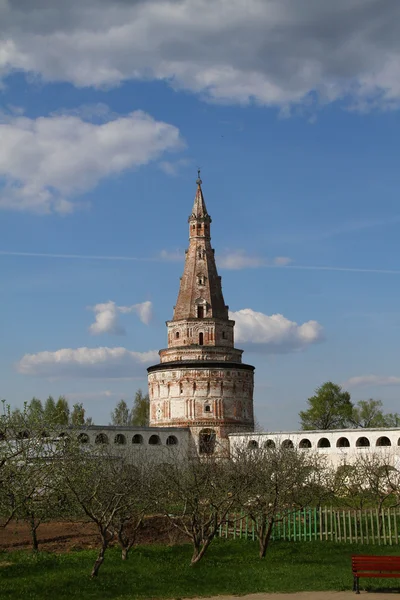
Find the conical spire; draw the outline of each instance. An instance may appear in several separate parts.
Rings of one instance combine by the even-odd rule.
[[[207,218],[211,220],[208,214],[203,195],[202,189],[201,187],[202,181],[200,177],[200,168],[198,171],[198,177],[196,181],[197,185],[197,188],[195,197],[191,216],[189,218],[190,220],[197,219],[202,219]]]

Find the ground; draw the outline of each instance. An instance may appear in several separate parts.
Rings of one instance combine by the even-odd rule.
[[[74,550],[98,548],[99,540],[96,527],[93,523],[67,522],[51,522],[41,524],[38,529],[39,549],[54,552],[61,552]],[[150,544],[155,542],[159,544],[168,545],[187,542],[187,538],[173,527],[163,517],[153,517],[146,520],[145,525],[139,533],[137,544]],[[0,550],[10,551],[15,550],[28,549],[31,544],[29,529],[24,522],[14,522],[4,529],[0,529]]]

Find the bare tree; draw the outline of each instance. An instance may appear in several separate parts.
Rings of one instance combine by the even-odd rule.
[[[137,534],[149,505],[150,489],[151,484],[150,465],[145,454],[138,452],[131,453],[127,450],[119,453],[111,453],[106,445],[91,447],[70,443],[63,460],[59,464],[59,489],[65,492],[75,504],[77,514],[93,522],[97,527],[100,539],[100,548],[91,572],[91,577],[96,577],[105,558],[105,554],[111,542],[115,539],[121,545],[122,557],[125,560],[136,539]]]
[[[189,537],[193,546],[191,565],[198,563],[202,558],[215,537],[221,524],[225,521],[230,511],[238,508],[242,491],[246,481],[237,476],[237,471],[232,461],[214,456],[208,455],[201,458],[194,456],[184,456],[176,454],[171,456],[159,471],[159,493],[156,500],[158,508],[170,519],[172,525]]]
[[[275,523],[284,518],[288,511],[310,505],[311,502],[320,502],[322,497],[326,494],[326,488],[324,471],[325,466],[317,455],[280,444],[278,447],[248,448],[237,449],[233,458],[237,471],[241,473],[242,478],[247,472],[249,479],[246,486],[247,498],[244,502],[244,509],[254,523],[259,546],[259,555],[261,559],[265,557]]]

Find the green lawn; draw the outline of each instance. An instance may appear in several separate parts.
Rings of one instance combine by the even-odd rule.
[[[96,553],[92,551],[79,551],[57,555],[40,552],[36,557],[28,552],[0,553],[0,599],[36,599],[78,600],[178,598],[224,594],[242,594],[260,592],[289,592],[315,590],[351,590],[352,582],[350,559],[351,553],[378,554],[400,554],[398,547],[341,545],[327,542],[310,542],[304,543],[276,542],[272,545],[267,559],[262,561],[257,557],[257,543],[241,540],[216,540],[203,560],[195,567],[189,567],[191,547],[187,545],[171,547],[143,546],[135,549],[126,563],[121,561],[118,549],[114,548],[108,552],[97,580],[90,580],[89,574]],[[360,580],[361,586],[370,589],[399,586],[398,580]]]

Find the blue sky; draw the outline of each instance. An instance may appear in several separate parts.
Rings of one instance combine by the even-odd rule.
[[[400,118],[398,3],[375,0],[336,1],[335,6],[307,0],[233,2],[196,0],[131,2],[100,0],[68,3],[0,0],[0,313],[0,395],[16,407],[32,397],[66,394],[71,403],[82,402],[96,423],[107,423],[118,398],[131,400],[137,387],[146,388],[146,366],[157,361],[156,351],[166,345],[165,321],[172,316],[187,243],[187,218],[194,198],[197,167],[201,165],[204,196],[213,221],[212,236],[226,300],[237,322],[237,345],[245,349],[244,361],[256,366],[255,408],[258,419],[267,430],[297,428],[299,412],[316,387],[328,379],[344,385],[354,399],[381,398],[387,411],[399,411],[399,299],[400,288],[399,237],[400,223],[398,149]]]

